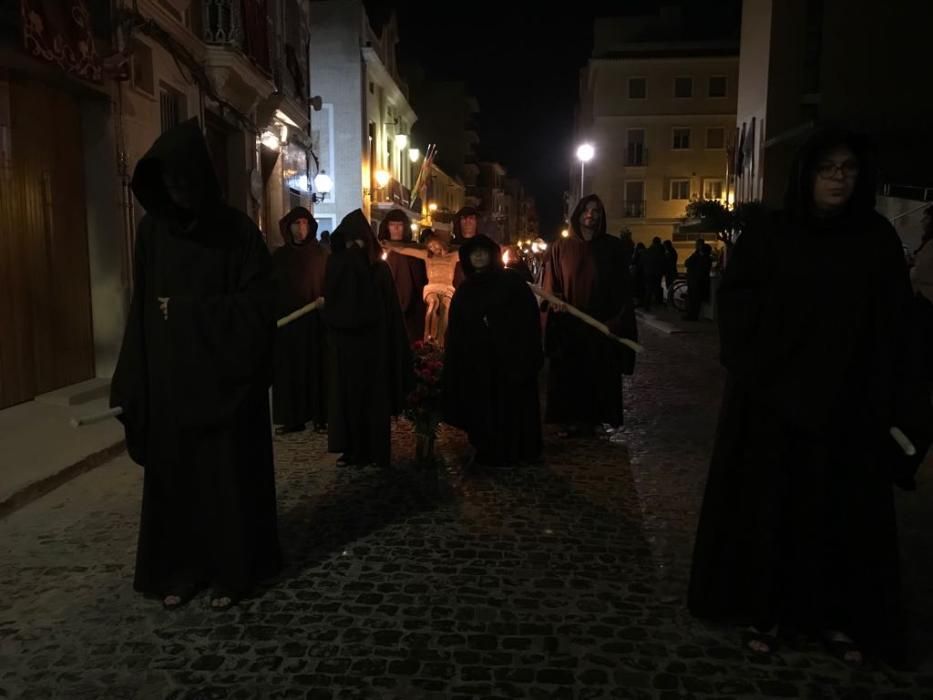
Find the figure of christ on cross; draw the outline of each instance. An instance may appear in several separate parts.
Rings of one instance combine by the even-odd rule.
[[[394,252],[424,260],[427,272],[428,282],[423,291],[423,297],[427,306],[425,322],[425,340],[443,346],[446,330],[449,307],[455,290],[454,283],[455,274],[459,258],[456,250],[451,251],[442,239],[436,235],[429,235],[425,242],[425,248],[411,243],[395,241],[382,241],[383,247]]]

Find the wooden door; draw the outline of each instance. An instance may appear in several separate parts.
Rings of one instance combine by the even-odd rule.
[[[37,83],[11,81],[7,85],[10,124],[8,141],[12,157],[8,167],[0,173],[0,349],[0,408],[30,400],[41,393],[91,378],[94,371],[86,208],[80,110],[77,100],[68,93]]]

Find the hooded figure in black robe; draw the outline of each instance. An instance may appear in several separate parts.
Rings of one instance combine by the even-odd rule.
[[[328,261],[325,278],[325,300],[324,319],[330,334],[328,357],[330,391],[328,433],[329,451],[343,455],[338,461],[339,466],[363,466],[375,463],[381,467],[390,467],[390,417],[399,415],[414,384],[412,355],[395,285],[389,267],[381,258],[382,251],[364,214],[357,210],[345,217],[332,236],[332,254]]]
[[[911,488],[913,474],[929,444],[932,425],[929,394],[911,378],[906,321],[912,297],[900,240],[890,223],[874,211],[875,183],[871,154],[860,139],[842,132],[821,131],[801,151],[790,181],[785,211],[742,233],[725,270],[718,296],[722,360],[729,375],[697,534],[689,593],[689,609],[697,616],[754,625],[746,644],[774,648],[773,628],[809,631],[829,637],[831,650],[856,662],[863,651],[897,659],[901,654],[897,539],[892,482]],[[909,460],[888,433],[892,426],[900,428],[917,445],[919,456]],[[841,201],[834,207],[817,207],[814,199],[822,186]]]
[[[392,274],[410,343],[424,340],[426,307],[423,297],[423,291],[428,280],[424,261],[388,249],[385,260]],[[411,221],[405,213],[397,209],[389,212],[379,225],[378,241],[389,241],[394,240],[408,242],[412,241]],[[390,225],[393,221],[402,225],[402,238],[393,239],[390,234]]]
[[[145,470],[135,583],[137,591],[184,601],[206,584],[215,587],[215,602],[232,602],[280,568],[273,458],[268,396],[275,328],[274,287],[270,257],[259,231],[249,217],[225,204],[196,118],[163,133],[136,167],[131,188],[147,212],[138,229],[135,256],[135,287],[123,343],[112,384],[111,405],[121,407],[129,453]]]
[[[316,310],[278,329],[275,350],[275,364],[273,390],[273,418],[279,433],[297,432],[304,429],[306,423],[311,422],[319,432],[327,423],[324,329],[320,310]],[[279,224],[285,245],[274,252],[273,261],[278,289],[276,316],[281,318],[314,301],[323,296],[325,267],[329,253],[316,241],[317,224],[310,212],[303,207],[297,207],[284,217]],[[301,226],[303,221],[307,222],[306,238],[292,231],[293,226]]]
[[[542,447],[538,375],[543,363],[540,317],[535,296],[518,272],[503,269],[499,246],[486,236],[478,235],[460,247],[459,256],[466,278],[454,295],[446,337],[443,382],[445,421],[466,431],[475,450],[477,464],[501,466],[538,460]],[[477,269],[475,253],[481,250],[487,253],[488,265]]]
[[[463,206],[455,215],[452,229],[452,240],[451,244],[455,249],[463,245],[470,239],[478,234],[480,226],[480,219],[479,212],[475,207],[469,206]],[[459,287],[466,278],[465,272],[458,261],[455,271],[453,282],[455,288]],[[466,223],[463,219],[467,219]]]
[[[631,374],[634,368],[634,355],[632,351],[567,313],[548,306],[546,325],[546,348],[550,360],[546,416],[547,422],[564,425],[562,436],[589,435],[596,426],[605,423],[615,427],[623,426],[622,374]],[[590,195],[579,202],[571,218],[571,236],[557,240],[549,248],[544,271],[544,289],[564,301],[607,325],[615,336],[638,340],[630,278],[625,258],[625,246],[620,240],[606,233],[605,209],[597,196]],[[592,212],[594,229],[588,241],[581,221],[590,203],[596,204]]]

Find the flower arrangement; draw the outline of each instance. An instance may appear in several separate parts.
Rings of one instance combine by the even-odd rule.
[[[433,463],[433,447],[442,418],[441,395],[441,376],[443,368],[443,350],[433,343],[416,340],[412,347],[414,357],[415,389],[409,394],[404,416],[413,424],[417,441],[416,458],[419,464]]]

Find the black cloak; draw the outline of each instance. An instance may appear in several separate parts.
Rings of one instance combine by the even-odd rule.
[[[134,193],[147,212],[138,229],[135,256],[135,287],[121,351],[112,384],[111,405],[122,407],[129,453],[145,470],[135,585],[138,591],[162,596],[207,582],[232,594],[244,594],[259,580],[275,573],[280,567],[272,445],[268,399],[275,327],[274,290],[270,257],[258,229],[246,215],[224,204],[199,123],[194,118],[164,133],[137,165],[132,183]],[[190,203],[184,210],[174,203],[163,181],[163,173],[174,178],[177,192]],[[169,297],[167,320],[163,318],[157,297]]]
[[[539,457],[542,447],[538,377],[543,361],[540,317],[536,300],[526,282],[514,271],[503,269],[499,247],[487,236],[477,235],[460,248],[459,255],[465,278],[453,297],[445,345],[443,391],[446,422],[465,430],[477,452],[476,461],[481,464],[500,465],[531,461]],[[491,267],[477,272],[470,263],[470,253],[481,246],[491,253]]]

